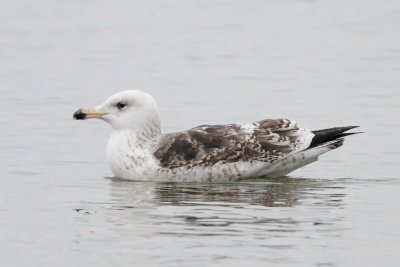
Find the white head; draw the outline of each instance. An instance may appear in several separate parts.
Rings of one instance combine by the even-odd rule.
[[[112,96],[99,106],[82,108],[76,111],[73,115],[74,119],[81,120],[91,118],[98,118],[103,120],[110,124],[114,129],[119,130],[150,131],[155,131],[160,132],[160,121],[158,109],[154,98],[148,94],[138,90],[128,90],[116,94]]]

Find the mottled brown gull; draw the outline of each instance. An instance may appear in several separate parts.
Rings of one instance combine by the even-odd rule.
[[[303,127],[296,121],[289,119],[266,119],[251,123],[240,123],[221,125],[202,125],[182,132],[161,134],[159,113],[156,103],[151,95],[137,90],[127,90],[112,96],[99,106],[82,108],[76,111],[73,115],[74,119],[81,120],[91,118],[99,118],[110,124],[113,128],[107,147],[107,158],[112,171],[117,177],[133,180],[158,181],[221,181],[234,180],[253,177],[276,177],[285,175],[299,168],[317,160],[319,155],[339,147],[343,144],[344,136],[355,134],[345,132],[358,126],[339,127],[315,131],[311,131]]]

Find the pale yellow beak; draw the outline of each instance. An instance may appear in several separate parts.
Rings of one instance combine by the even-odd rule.
[[[107,114],[107,113],[97,111],[96,108],[92,107],[83,107],[85,108],[78,109],[73,115],[73,119],[77,120],[81,120],[93,118],[99,118]]]

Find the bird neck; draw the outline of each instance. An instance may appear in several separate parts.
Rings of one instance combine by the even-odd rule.
[[[125,147],[123,146],[129,147],[132,149],[139,148],[143,148],[152,144],[154,140],[158,138],[161,134],[161,130],[159,124],[147,124],[143,125],[137,129],[114,129],[111,134],[112,139],[114,139],[114,142],[118,142],[120,146]]]
[[[139,130],[131,130],[132,132],[133,133],[129,136],[133,136],[135,140],[137,146],[141,147],[147,145],[157,138],[161,135],[161,131],[160,127],[148,126],[149,127],[144,127]]]
[[[125,124],[119,125],[112,125],[113,127],[112,135],[119,136],[123,140],[129,141],[131,147],[134,146],[142,146],[149,141],[154,139],[161,135],[160,119],[157,112],[148,112],[150,113],[135,116],[132,120]]]

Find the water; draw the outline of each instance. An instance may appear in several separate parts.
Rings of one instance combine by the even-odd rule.
[[[2,266],[240,266],[394,266],[399,262],[400,233],[399,133],[400,67],[399,1],[294,1],[79,1],[5,1],[0,2],[0,65],[1,115],[0,257]],[[160,105],[164,132],[177,131],[201,124],[252,121],[264,118],[291,117],[299,120],[312,129],[359,124],[366,134],[349,137],[344,146],[323,156],[319,161],[282,178],[211,184],[141,183],[111,179],[104,152],[110,128],[101,121],[72,122],[72,113],[81,106],[100,103],[111,94],[129,88],[142,89],[154,95]]]

